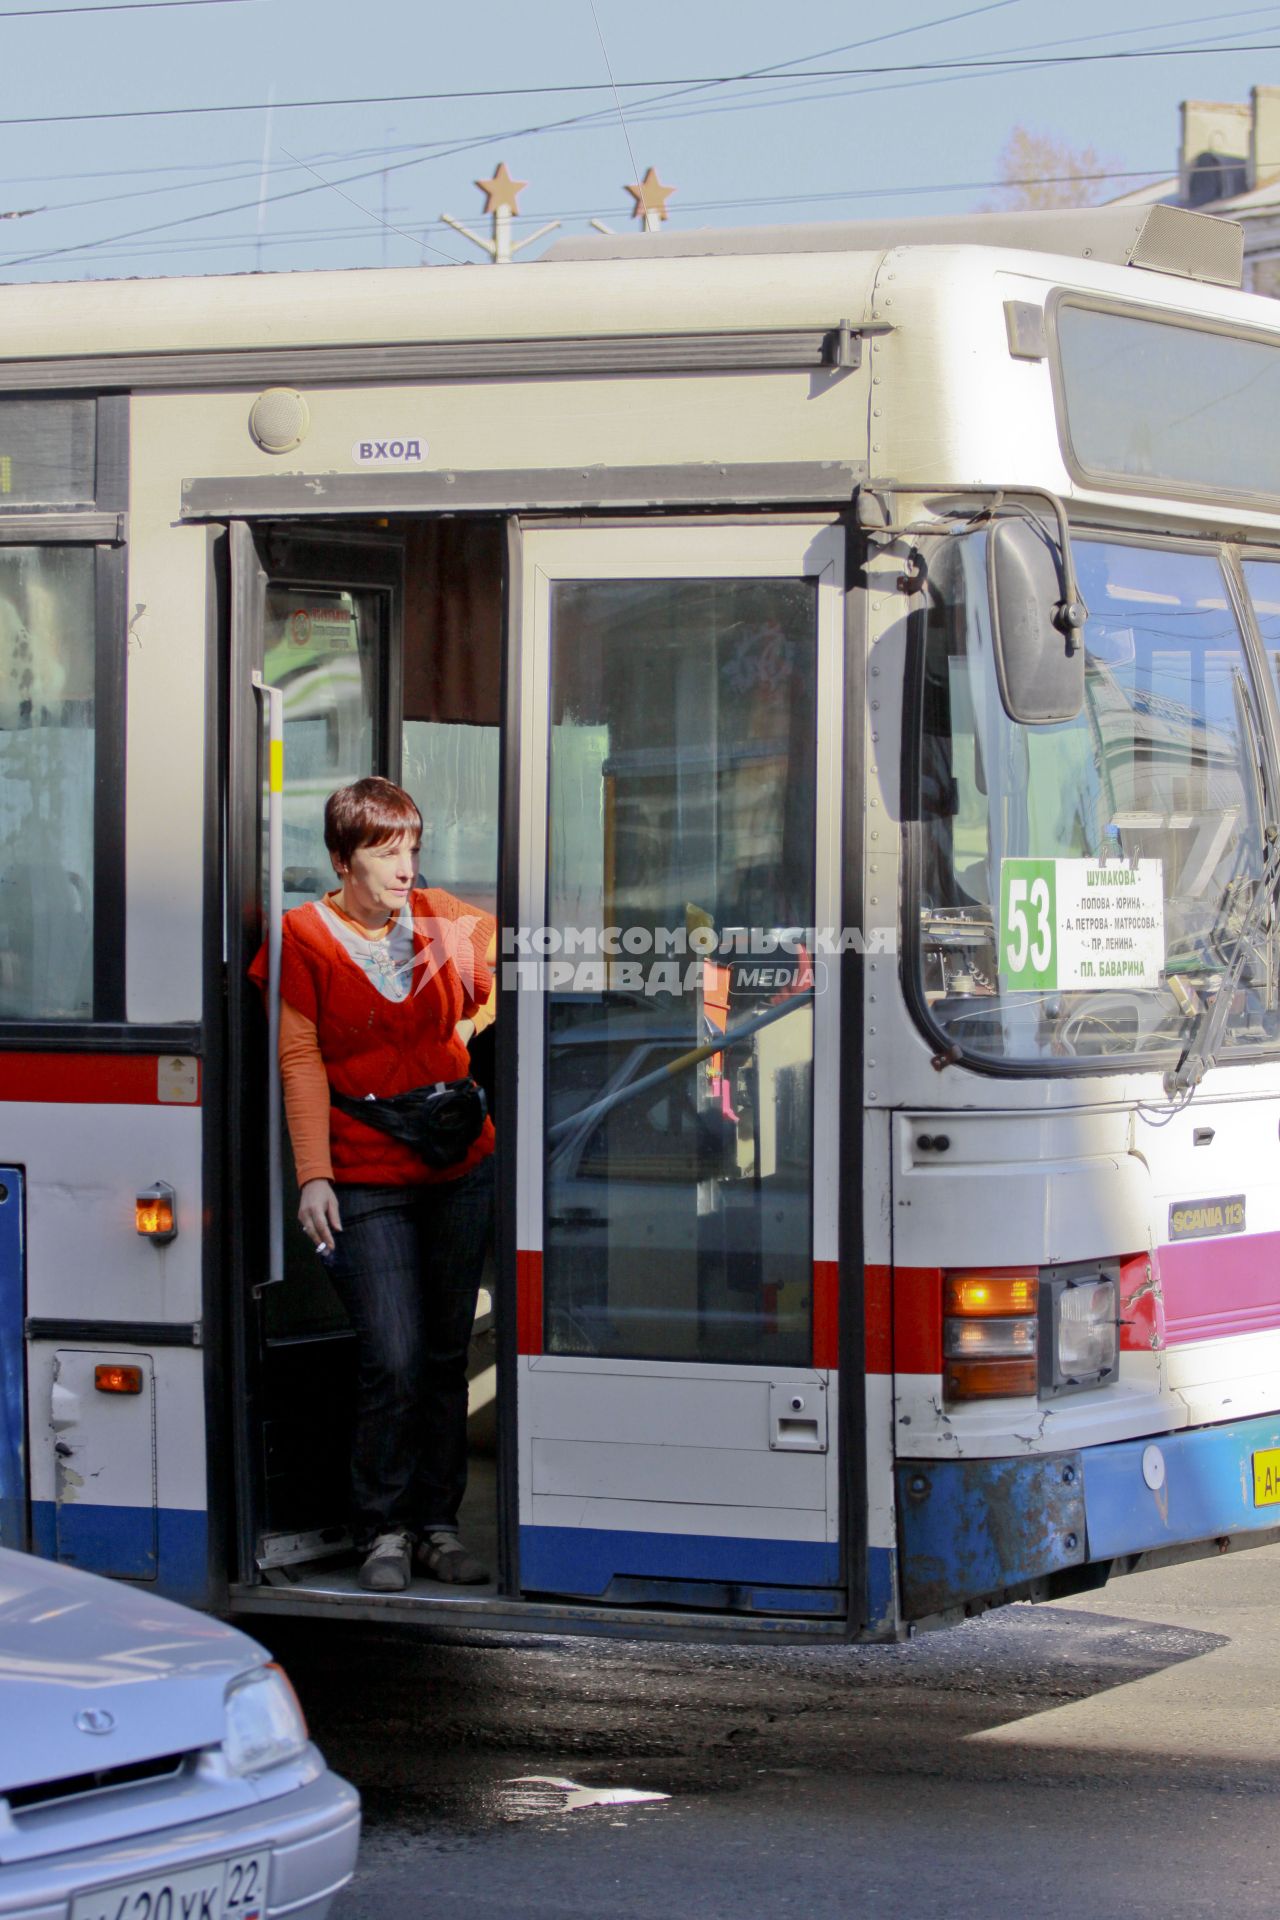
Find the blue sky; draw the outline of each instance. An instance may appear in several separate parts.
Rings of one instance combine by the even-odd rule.
[[[101,13],[64,11],[75,0],[0,0],[0,212],[39,209],[0,224],[0,278],[12,280],[423,264],[482,256],[438,221],[444,211],[487,231],[474,180],[504,158],[525,189],[517,235],[558,217],[571,234],[596,215],[622,230],[630,224],[625,184],[651,165],[677,190],[669,203],[673,226],[705,226],[962,211],[986,201],[1014,124],[1099,150],[1118,170],[1115,192],[1174,166],[1180,99],[1245,99],[1252,84],[1280,83],[1280,5],[1211,12],[1191,0],[1078,0],[1068,9],[1053,0],[911,0],[884,8],[822,0],[791,8],[772,0],[594,0],[510,0],[468,7],[423,0],[218,0],[206,5],[145,5]],[[782,67],[784,75],[697,87],[693,83]],[[627,120],[625,133],[608,86],[607,55]],[[439,96],[335,105],[354,96]]]

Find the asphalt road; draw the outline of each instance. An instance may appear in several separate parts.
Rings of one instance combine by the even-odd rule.
[[[367,1815],[361,1865],[331,1920],[656,1920],[886,1915],[1078,1920],[1078,1915],[1275,1916],[1280,1900],[1274,1796],[1280,1780],[1279,1548],[1119,1580],[1097,1597],[1052,1608],[1016,1607],[901,1646],[821,1650],[739,1649],[566,1639],[428,1641],[407,1631],[259,1623],[256,1629],[288,1665],[329,1762],[360,1785]]]

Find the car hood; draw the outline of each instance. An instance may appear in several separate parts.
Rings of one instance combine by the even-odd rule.
[[[68,1778],[218,1743],[223,1736],[225,1691],[230,1680],[268,1657],[253,1639],[218,1621],[142,1591],[9,1550],[0,1550],[0,1794],[13,1787]]]

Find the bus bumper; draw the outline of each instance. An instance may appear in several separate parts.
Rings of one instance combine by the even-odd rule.
[[[1259,1497],[1255,1497],[1254,1458],[1280,1448],[1280,1416],[1270,1416],[1056,1454],[999,1459],[899,1462],[896,1474],[903,1618],[917,1620],[1025,1593],[1053,1575],[1177,1547],[1235,1543],[1238,1536],[1280,1528],[1280,1451],[1269,1476],[1261,1462]]]

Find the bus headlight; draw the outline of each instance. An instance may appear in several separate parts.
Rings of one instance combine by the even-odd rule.
[[[1118,1377],[1119,1281],[1096,1272],[1081,1277],[1042,1277],[1040,1306],[1041,1328],[1041,1393],[1057,1394],[1100,1386]]]
[[[254,1774],[297,1757],[306,1749],[309,1737],[306,1722],[292,1687],[282,1669],[273,1663],[256,1669],[232,1683],[226,1695],[223,1749],[229,1769],[239,1775]]]

